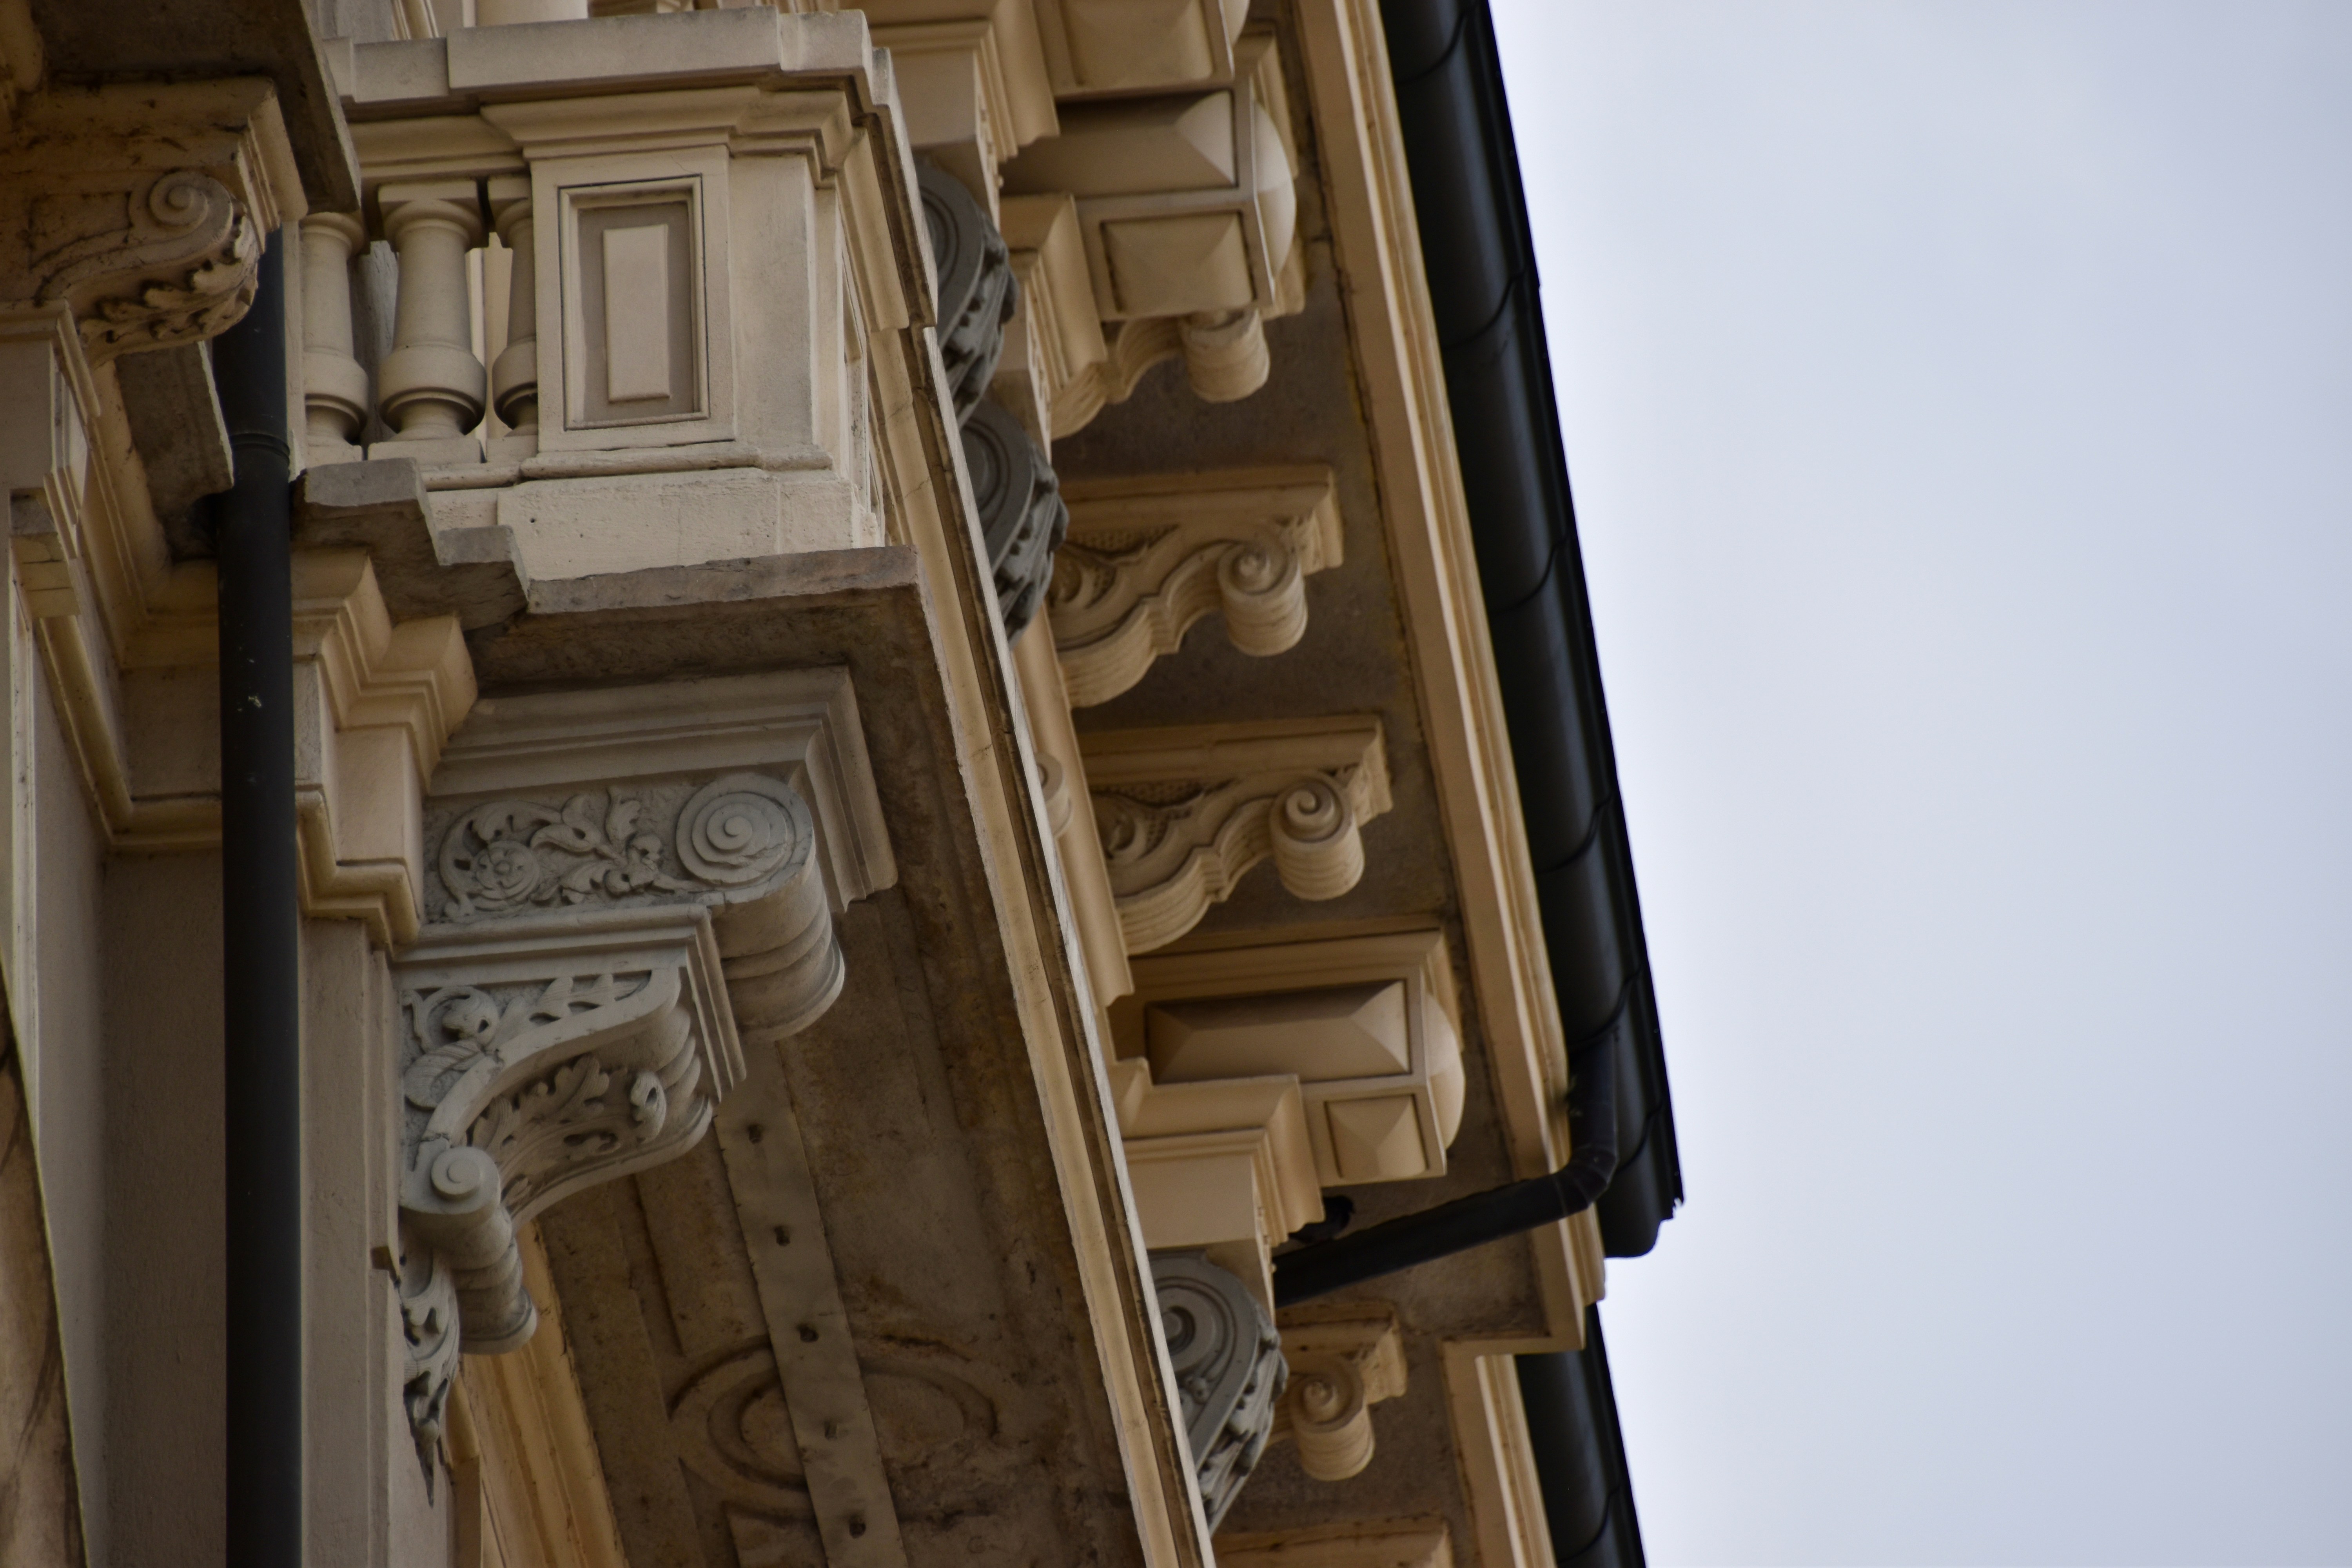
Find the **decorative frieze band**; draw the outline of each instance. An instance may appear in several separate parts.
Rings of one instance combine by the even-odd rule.
[[[1105,702],[1136,685],[1158,658],[1177,650],[1192,626],[1212,612],[1223,612],[1228,637],[1242,652],[1268,657],[1296,646],[1307,622],[1304,577],[1341,563],[1342,537],[1332,471],[1314,466],[1086,481],[1065,488],[1072,523],[1047,606],[1073,706]]]
[[[1129,951],[1139,953],[1163,945],[1187,931],[1256,864],[1272,858],[1285,889],[1304,900],[1333,899],[1353,889],[1364,868],[1361,825],[1390,809],[1391,796],[1382,729],[1376,718],[1342,717],[1089,734],[1082,742],[1098,829]]]

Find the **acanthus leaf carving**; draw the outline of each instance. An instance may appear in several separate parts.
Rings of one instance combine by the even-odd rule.
[[[454,1282],[446,1265],[427,1247],[404,1246],[398,1282],[398,1301],[405,1353],[402,1397],[429,1498],[432,1492],[446,1429],[447,1399],[457,1372],[459,1354],[457,1308]]]
[[[210,338],[240,320],[254,300],[262,243],[248,216],[224,184],[197,170],[166,172],[125,197],[123,227],[82,237],[37,260],[45,274],[36,298],[42,304],[67,302],[74,308],[90,358],[100,361],[123,352]]]
[[[1381,729],[1377,720],[1339,719],[1089,734],[1083,742],[1097,822],[1128,951],[1135,954],[1163,945],[1187,931],[1255,866],[1271,858],[1286,890],[1309,900],[1333,899],[1354,888],[1364,868],[1361,825],[1390,808],[1390,793]]]

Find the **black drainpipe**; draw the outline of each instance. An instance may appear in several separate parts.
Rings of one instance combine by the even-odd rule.
[[[1591,1206],[1607,1187],[1617,1164],[1616,1041],[1613,1028],[1570,1058],[1574,1082],[1570,1097],[1572,1152],[1565,1165],[1552,1173],[1494,1188],[1276,1257],[1273,1272],[1277,1307],[1307,1300],[1567,1218]]]
[[[215,374],[234,455],[235,487],[216,500],[221,772],[226,1209],[226,1561],[239,1568],[299,1568],[302,1561],[302,1256],[299,928],[293,718],[288,353],[282,232],[268,237],[254,301],[244,319],[213,342]]]

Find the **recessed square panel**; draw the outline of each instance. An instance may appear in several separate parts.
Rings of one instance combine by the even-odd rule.
[[[576,342],[584,361],[573,380],[571,425],[576,428],[691,419],[705,414],[693,201],[681,191],[607,203],[583,199],[578,205],[572,249],[579,291]]]

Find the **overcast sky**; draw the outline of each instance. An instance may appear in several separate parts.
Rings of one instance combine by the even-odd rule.
[[[1689,1202],[1651,1258],[1612,1265],[1605,1315],[1643,1529],[1654,1564],[2344,1564],[2352,1559],[2352,5],[1496,0],[1678,1117]]]

